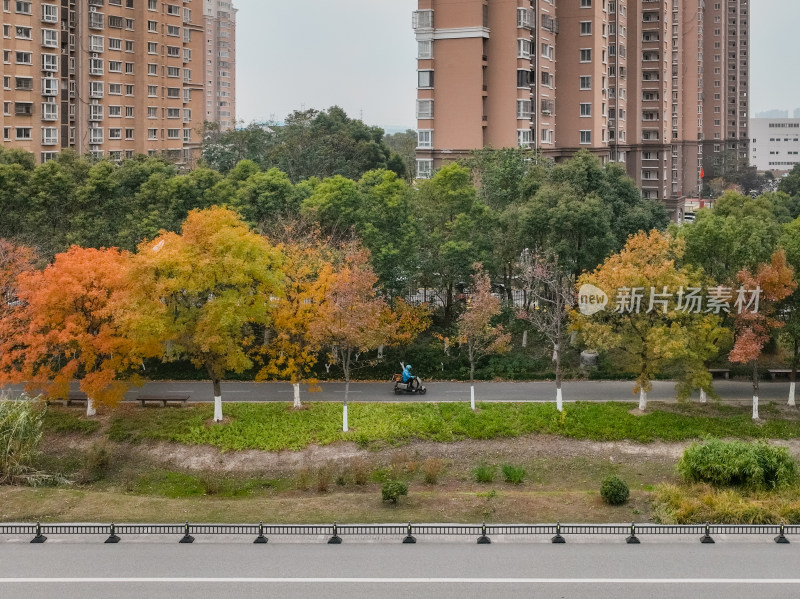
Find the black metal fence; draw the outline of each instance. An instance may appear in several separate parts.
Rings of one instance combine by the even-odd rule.
[[[544,537],[554,543],[565,543],[570,536],[597,535],[624,537],[628,544],[638,544],[641,537],[664,535],[697,536],[702,543],[714,543],[714,535],[738,535],[773,536],[776,543],[789,543],[787,536],[800,534],[800,525],[746,525],[704,524],[691,525],[621,524],[575,524],[499,525],[415,524],[344,525],[335,523],[328,525],[208,524],[55,524],[0,524],[0,536],[20,536],[31,537],[31,543],[44,543],[49,536],[92,535],[105,538],[105,543],[116,543],[126,536],[143,536],[154,535],[179,537],[179,543],[192,543],[195,535],[254,536],[254,543],[266,543],[269,537],[291,536],[300,537],[323,537],[330,544],[341,544],[343,537],[380,537],[401,539],[403,543],[415,543],[418,536],[440,537],[459,536],[475,537],[479,544],[489,544],[492,537]]]

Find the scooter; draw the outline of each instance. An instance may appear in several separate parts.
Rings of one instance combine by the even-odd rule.
[[[402,374],[394,374],[392,380],[394,383],[394,394],[399,395],[405,393],[425,395],[427,391],[426,387],[423,386],[420,378],[415,376],[407,383],[402,382]]]

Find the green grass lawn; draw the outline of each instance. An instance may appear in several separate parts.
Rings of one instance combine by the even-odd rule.
[[[212,424],[213,405],[198,405],[183,409],[141,409],[125,407],[112,414],[108,437],[113,441],[161,441],[214,446],[222,450],[299,450],[311,444],[324,445],[344,440],[358,443],[362,447],[377,444],[399,445],[416,439],[440,442],[511,437],[537,433],[600,441],[680,441],[711,436],[718,437],[786,439],[800,437],[800,423],[795,415],[779,414],[777,408],[766,404],[762,411],[763,420],[755,424],[751,419],[749,408],[715,405],[699,406],[695,404],[653,406],[652,411],[642,415],[631,414],[636,404],[616,403],[578,403],[568,405],[561,415],[552,404],[530,403],[486,403],[473,413],[467,404],[350,404],[350,432],[342,433],[342,408],[340,404],[311,403],[301,410],[293,410],[284,403],[244,404],[229,403],[223,406],[227,422]],[[48,426],[58,427],[57,419],[50,418]]]

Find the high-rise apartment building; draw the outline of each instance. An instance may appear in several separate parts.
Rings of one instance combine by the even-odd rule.
[[[7,147],[17,147],[31,152],[43,162],[62,149],[74,149],[77,153],[117,159],[139,154],[162,154],[177,162],[192,163],[198,154],[205,111],[205,26],[202,0],[3,0],[0,16],[2,23],[3,81],[2,90],[2,144]]]
[[[236,54],[235,38],[237,9],[233,7],[231,1],[219,0],[204,0],[204,17],[206,34],[205,63],[205,121],[217,123],[222,131],[229,130],[235,127],[236,120],[235,101],[235,76]]]
[[[605,161],[622,161],[646,197],[662,200],[677,214],[681,198],[698,194],[702,166],[709,177],[726,152],[747,158],[748,68],[748,0],[421,0],[412,20],[418,43],[418,127],[417,176],[428,177],[435,167],[482,147],[534,147],[558,161],[585,147]]]

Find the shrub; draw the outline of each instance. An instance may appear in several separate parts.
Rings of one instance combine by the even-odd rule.
[[[724,441],[717,439],[712,439],[704,443],[694,443],[686,449],[678,464],[679,471],[685,480],[692,482],[706,482],[718,487],[737,486],[755,489],[773,489],[789,486],[798,479],[798,466],[796,461],[789,453],[786,448],[774,447],[765,442],[749,443],[738,441]]]
[[[602,498],[608,505],[622,505],[628,500],[630,493],[628,485],[622,479],[615,475],[611,475],[602,480],[600,492]]]
[[[98,482],[104,478],[112,461],[112,457],[110,452],[105,443],[102,442],[93,444],[86,455],[84,466],[78,477],[79,482],[86,483]]]
[[[394,481],[387,481],[382,484],[381,491],[383,501],[388,501],[395,505],[401,496],[408,496],[408,488],[407,484],[401,481]]]
[[[495,476],[496,470],[496,466],[483,463],[477,466],[473,471],[476,482],[481,483],[489,483],[493,482]]]
[[[316,488],[317,492],[322,493],[328,492],[330,485],[335,473],[335,468],[332,462],[326,462],[325,464],[316,469],[315,475],[316,479]]]
[[[349,464],[353,482],[357,485],[361,486],[366,485],[369,480],[372,468],[369,460],[361,457],[354,457]]]
[[[518,485],[522,483],[527,473],[523,467],[509,464],[504,464],[501,468],[506,483]]]
[[[0,483],[8,483],[20,478],[26,478],[33,475],[32,464],[38,453],[38,448],[42,438],[42,429],[45,410],[41,403],[32,401],[26,395],[22,395],[17,402],[0,397]]]
[[[423,464],[424,482],[427,484],[432,485],[437,484],[440,475],[443,468],[443,463],[441,459],[431,457],[426,459]]]

